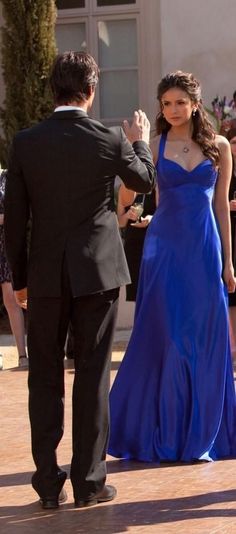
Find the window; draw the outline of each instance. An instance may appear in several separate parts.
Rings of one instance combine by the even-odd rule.
[[[97,0],[97,5],[98,7],[107,6],[105,7],[111,6],[115,6],[129,4],[135,4],[136,2],[136,0]]]
[[[59,53],[69,50],[86,50],[94,56],[100,68],[100,78],[96,93],[96,97],[93,109],[93,114],[108,124],[118,124],[125,118],[133,116],[133,110],[139,107],[140,96],[139,91],[138,64],[137,9],[137,1],[111,0],[85,0],[83,4],[75,0],[57,1],[61,7],[71,7],[80,4],[83,10],[74,9],[72,13],[58,13],[58,22],[56,26],[56,39]],[[130,5],[126,16],[126,8],[123,8],[124,12],[120,11],[125,3]],[[113,5],[118,7],[109,7]]]
[[[134,109],[141,108],[145,110],[149,118],[155,117],[156,111],[156,86],[161,74],[161,49],[160,45],[161,25],[161,17],[160,0],[56,0],[57,8],[56,40],[59,52],[71,49],[88,51],[96,60],[100,69],[100,78],[97,88],[93,107],[90,113],[94,118],[101,119],[106,125],[121,124],[124,119],[132,117]]]
[[[86,34],[86,28],[85,23],[81,22],[76,23],[75,22],[62,24],[56,26],[56,39],[58,48],[58,52],[61,53],[68,50],[86,51],[87,47]]]
[[[136,19],[108,20],[98,21],[98,61],[101,73],[99,86],[100,102],[100,115],[102,119],[120,118],[132,115],[133,111],[138,105],[138,79],[137,36]]]
[[[65,9],[80,8],[84,8],[85,6],[85,0],[56,0],[56,7],[59,9]]]

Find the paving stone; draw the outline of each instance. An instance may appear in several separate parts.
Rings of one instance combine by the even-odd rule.
[[[57,511],[42,511],[30,482],[34,468],[30,448],[30,433],[27,409],[28,400],[27,383],[27,371],[19,369],[14,365],[16,361],[15,349],[10,348],[11,367],[0,372],[1,425],[0,452],[0,531],[4,534],[35,534],[39,533],[62,534],[121,534],[125,533],[168,534],[236,534],[236,460],[219,461],[212,463],[178,464],[151,464],[118,460],[108,456],[108,482],[117,486],[118,496],[112,503],[101,504],[87,509],[74,509],[73,498],[69,477],[69,467],[71,456],[71,394],[74,373],[73,369],[65,369],[66,392],[65,407],[65,432],[58,450],[58,462],[68,473],[68,479],[65,486],[68,494],[68,501]],[[123,352],[114,345],[111,380],[113,380]],[[4,350],[0,340],[0,352]]]

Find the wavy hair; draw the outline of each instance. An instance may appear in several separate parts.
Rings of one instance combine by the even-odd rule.
[[[236,128],[234,127],[232,128],[231,128],[227,131],[226,136],[229,142],[230,142],[232,138],[236,137]],[[235,161],[233,157],[232,158],[232,162],[233,166],[232,173],[236,172],[235,171]]]
[[[229,142],[230,142],[232,138],[236,137],[236,127],[233,127],[231,128],[227,131],[226,136]]]
[[[193,74],[180,71],[176,71],[176,72],[168,74],[163,78],[158,85],[157,92],[157,97],[160,106],[160,110],[156,118],[156,134],[167,133],[171,127],[171,126],[166,120],[162,113],[162,98],[166,91],[173,88],[178,88],[184,91],[189,97],[192,102],[197,105],[197,109],[192,118],[193,127],[192,138],[200,147],[207,159],[210,159],[215,167],[219,164],[219,150],[215,142],[216,133],[209,119],[202,103],[201,92],[201,88],[200,84]]]

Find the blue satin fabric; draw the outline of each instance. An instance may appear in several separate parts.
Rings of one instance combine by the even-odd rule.
[[[126,353],[112,388],[110,399],[111,417],[111,427],[109,453],[116,457],[146,461],[189,461],[202,458],[213,459],[236,456],[236,402],[228,332],[227,292],[222,280],[221,244],[212,207],[212,200],[217,174],[210,160],[205,160],[189,172],[176,163],[164,158],[166,136],[161,137],[158,166],[158,183],[160,194],[160,202],[146,235],[138,291],[134,327]]]

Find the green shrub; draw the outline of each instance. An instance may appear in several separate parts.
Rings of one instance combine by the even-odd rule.
[[[31,126],[49,115],[52,110],[52,102],[48,82],[49,72],[56,53],[55,34],[56,7],[54,0],[2,0],[3,10],[3,15],[5,23],[2,29],[2,66],[5,85],[5,100],[3,106],[0,110],[0,119],[3,135],[0,139],[0,159],[2,166],[6,167],[9,148],[13,137],[18,130]]]

